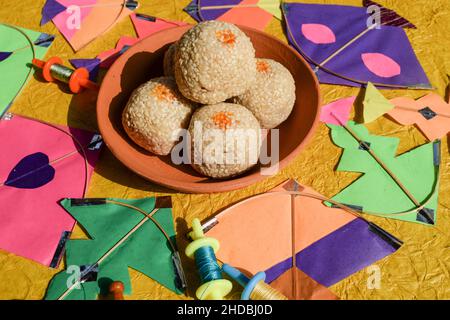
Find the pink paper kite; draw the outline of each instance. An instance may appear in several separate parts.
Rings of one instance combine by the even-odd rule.
[[[57,203],[64,198],[76,198],[84,196],[86,187],[98,157],[102,142],[99,135],[82,130],[64,127],[58,127],[34,120],[7,113],[4,118],[0,120],[0,136],[3,151],[0,156],[0,248],[15,254],[35,261],[47,266],[57,267],[63,252],[64,242],[72,230],[75,220]]]
[[[126,0],[47,0],[42,10],[42,15],[41,26],[51,20],[76,52],[113,27],[119,22],[131,14],[138,4],[136,1]]]

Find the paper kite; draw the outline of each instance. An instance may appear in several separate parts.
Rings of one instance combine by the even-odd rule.
[[[178,21],[172,21],[158,18],[142,14],[132,14],[131,19],[135,28],[138,38],[126,36],[121,37],[117,43],[116,48],[102,52],[96,58],[90,59],[71,59],[70,61],[75,68],[83,67],[87,68],[90,73],[91,81],[96,79],[100,68],[104,69],[108,69],[116,59],[122,55],[126,50],[140,40],[157,32],[174,27],[186,25],[186,23]]]
[[[440,149],[440,142],[430,143],[423,145],[403,154],[396,156],[399,139],[395,138],[371,135],[364,125],[358,125],[351,121],[344,125],[334,125],[328,124],[331,130],[332,141],[344,150],[337,169],[339,171],[348,171],[362,173],[363,175],[331,199],[364,213],[428,225],[434,225],[437,217],[439,181]]]
[[[218,239],[220,243],[220,249],[217,254],[218,259],[237,268],[249,275],[253,275],[264,270],[267,275],[266,281],[290,299],[338,299],[328,288],[356,272],[395,252],[403,243],[377,226],[342,209],[329,208],[323,204],[323,197],[311,189],[290,181],[271,191],[249,198],[226,209],[210,220],[203,224],[206,235]],[[301,192],[295,195],[291,192]]]
[[[61,208],[58,203],[61,199],[68,196],[77,197],[83,197],[86,191],[91,174],[98,158],[102,142],[101,137],[97,134],[78,129],[56,126],[15,115],[7,113],[0,121],[0,137],[4,152],[0,152],[0,222],[0,248],[15,254],[35,261],[47,266],[57,267],[60,259],[64,242],[74,226],[75,220]]]
[[[119,22],[129,15],[137,8],[138,4],[136,1],[128,0],[47,0],[42,10],[42,16],[41,25],[43,25],[51,20],[76,52],[113,27]]]
[[[257,29],[264,30],[274,16],[280,20],[282,17],[280,6],[280,0],[193,0],[184,10],[198,22],[212,20],[224,21]]]
[[[83,239],[69,240],[66,245],[66,266],[79,266],[78,278],[71,278],[72,274],[65,270],[57,274],[51,282],[47,290],[46,299],[91,300],[97,298],[99,294],[107,293],[109,285],[114,281],[121,281],[125,286],[124,294],[131,294],[131,285],[128,268],[132,268],[150,277],[174,292],[179,293],[177,274],[173,259],[176,248],[172,242],[175,234],[169,197],[159,197],[134,200],[110,199],[65,199],[60,203],[87,232],[91,239]],[[72,284],[69,289],[67,283]],[[146,217],[151,214],[151,218]]]
[[[351,6],[291,3],[283,3],[282,7],[286,22],[286,30],[290,44],[297,49],[311,65],[321,83],[352,86],[365,86],[369,81],[380,87],[430,89],[431,85],[414,52],[403,28],[415,27],[409,22],[391,10],[381,7],[381,24],[368,24],[373,18],[368,8]],[[374,5],[373,1],[363,1],[366,6]]]
[[[33,69],[30,64],[33,58],[43,59],[54,39],[53,35],[38,32],[22,28],[18,28],[0,24],[0,84],[1,88],[0,99],[0,117],[4,114],[25,85],[32,73]],[[35,57],[33,54],[34,47]],[[33,43],[28,42],[31,40]]]

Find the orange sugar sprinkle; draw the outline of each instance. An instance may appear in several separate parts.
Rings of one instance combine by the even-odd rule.
[[[229,29],[224,29],[226,30],[220,30],[216,31],[216,38],[223,43],[229,45],[234,45],[236,41],[236,37],[234,33]]]
[[[162,100],[171,101],[175,100],[175,96],[169,88],[162,84],[157,84],[153,90],[152,89],[152,94],[155,95],[158,100]]]
[[[269,71],[270,70],[270,66],[269,65],[266,61],[258,60],[257,63],[257,71],[263,73],[265,73]]]
[[[220,129],[225,130],[229,128],[232,124],[232,119],[229,117],[234,115],[233,114],[232,112],[219,112],[215,114],[214,114],[212,118],[213,121],[215,125],[219,127]]]

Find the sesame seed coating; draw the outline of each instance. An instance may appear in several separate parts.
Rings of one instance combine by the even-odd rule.
[[[181,129],[187,129],[191,116],[196,104],[184,98],[178,90],[174,79],[169,77],[159,77],[151,80],[138,87],[132,94],[122,114],[122,123],[125,130],[131,139],[136,143],[147,150],[159,155],[168,155],[179,139],[177,135]]]
[[[213,105],[208,105],[200,108],[195,111],[191,119],[189,130],[191,141],[191,164],[194,169],[200,173],[207,176],[220,179],[233,177],[242,173],[253,167],[257,162],[259,157],[261,140],[260,124],[250,111],[241,105],[226,103],[220,103]]]
[[[269,129],[275,128],[287,119],[292,111],[296,97],[295,81],[289,70],[279,63],[270,59],[257,59],[257,74],[255,84],[245,93],[234,98],[233,102],[240,104],[248,108],[260,122],[262,128]]]
[[[232,24],[218,21],[207,21],[199,24],[185,33],[178,43],[175,55],[175,76],[178,87],[182,94],[189,99],[204,104],[215,104],[244,93],[255,82],[256,72],[256,66],[255,51],[250,40],[239,28]]]
[[[164,70],[164,75],[168,77],[175,77],[174,72],[174,62],[176,49],[177,43],[175,42],[169,47],[164,56],[163,66]]]

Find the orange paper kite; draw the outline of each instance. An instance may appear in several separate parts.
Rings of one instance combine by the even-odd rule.
[[[266,281],[290,299],[338,299],[328,288],[328,287],[396,251],[403,243],[377,226],[351,213],[350,209],[336,209],[327,207],[322,203],[325,198],[309,188],[299,185],[292,180],[271,191],[249,198],[226,209],[212,219],[202,224],[208,236],[219,239],[221,247],[216,256],[223,262],[234,266],[249,275],[262,271],[266,272]]]

